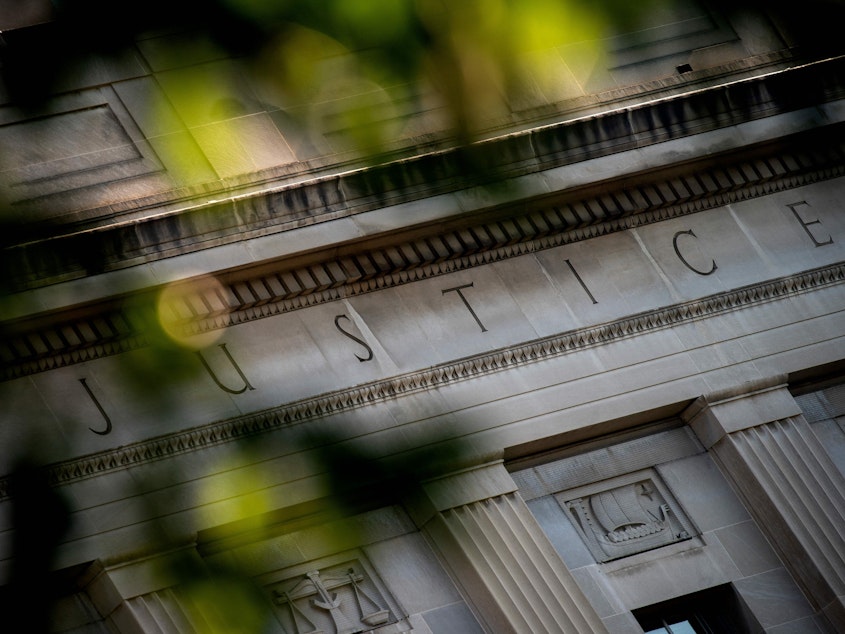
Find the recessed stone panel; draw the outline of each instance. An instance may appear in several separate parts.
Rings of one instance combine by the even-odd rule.
[[[601,483],[587,488],[573,497],[576,492],[559,494],[557,498],[573,519],[573,523],[587,546],[597,561],[604,562],[646,551],[690,538],[693,530],[683,511],[658,479],[657,474],[649,470],[607,483]]]
[[[410,631],[410,626],[403,618],[401,610],[361,556],[326,566],[315,564],[313,568],[300,571],[269,587],[275,608],[274,612],[285,634],[302,634],[318,632],[334,632],[346,634],[361,632],[397,633]]]
[[[102,205],[105,197],[124,198],[133,194],[150,193],[160,186],[148,180],[164,170],[163,166],[113,90],[104,88],[87,91],[58,100],[49,112],[23,118],[13,110],[0,112],[0,144],[4,149],[0,159],[0,177],[8,202],[22,204],[43,210],[42,214],[57,215],[56,209],[65,213],[77,203],[96,201]],[[39,203],[53,196],[68,194],[72,197],[62,199],[62,205]],[[126,183],[143,177],[147,179],[118,195],[114,187],[126,189]]]
[[[40,119],[28,120],[0,127],[0,143],[7,149],[0,160],[12,192],[20,192],[19,198],[50,193],[96,184],[101,181],[133,175],[146,171],[142,165],[144,158],[125,130],[108,104],[101,104],[91,108],[61,113]],[[61,128],[61,135],[55,132]]]

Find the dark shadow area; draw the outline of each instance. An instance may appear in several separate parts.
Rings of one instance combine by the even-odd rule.
[[[691,630],[698,634],[761,634],[763,630],[756,622],[730,585],[728,584],[638,609],[632,612],[644,631],[656,634],[668,634],[672,632],[687,632]]]

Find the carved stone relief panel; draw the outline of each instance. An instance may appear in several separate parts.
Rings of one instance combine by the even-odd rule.
[[[300,567],[285,579],[269,587],[276,608],[275,612],[285,634],[350,634],[368,632],[383,634],[406,632],[411,631],[400,608],[361,554],[338,563],[327,561],[317,562],[307,567]]]
[[[688,519],[654,470],[650,469],[559,494],[555,497],[569,515],[585,543],[598,562],[604,562],[624,557],[690,538],[694,532]]]

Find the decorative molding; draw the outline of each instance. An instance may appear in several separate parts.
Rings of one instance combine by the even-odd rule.
[[[25,289],[84,276],[104,270],[113,270],[360,213],[388,205],[424,199],[437,194],[458,191],[473,185],[490,183],[702,133],[829,102],[845,95],[845,57],[835,57],[659,98],[591,115],[487,139],[471,146],[426,153],[372,167],[324,176],[255,193],[243,194],[105,226],[74,223],[63,225],[27,225],[20,236],[8,238],[6,280],[12,288]],[[92,262],[90,243],[96,237],[99,261]]]
[[[752,155],[729,160],[723,156],[686,164],[667,173],[652,174],[650,180],[636,175],[601,188],[563,194],[525,214],[502,216],[497,219],[306,266],[244,275],[173,296],[171,313],[188,316],[180,323],[169,325],[189,336],[433,277],[552,248],[818,182],[845,175],[845,124],[825,131],[825,144],[819,144],[819,131],[779,144],[777,152],[763,155],[759,149]],[[145,323],[138,313],[121,306],[107,305],[92,308],[93,314],[73,319],[58,319],[34,329],[26,325],[0,339],[0,380],[8,380],[138,349],[149,344]]]
[[[429,368],[305,399],[260,412],[156,438],[57,464],[49,468],[49,480],[59,485],[268,432],[415,393],[548,359],[735,310],[792,296],[845,282],[845,264],[835,264],[786,277],[708,296],[703,298],[645,312],[596,326],[574,330],[442,364]],[[7,497],[7,479],[0,481],[0,499]]]
[[[519,462],[510,463],[508,468],[516,468],[511,474],[519,489],[521,497],[527,502],[546,496],[603,481],[702,453],[704,449],[688,426],[679,426],[654,433],[653,429],[635,438],[620,438],[619,442],[594,449],[585,449],[580,445],[560,448],[548,454],[536,457],[542,462],[526,468],[520,468]]]
[[[434,235],[336,260],[320,262],[311,266],[245,279],[229,284],[228,298],[185,295],[176,310],[186,314],[188,306],[217,305],[228,300],[227,311],[194,316],[183,324],[187,335],[217,329],[322,303],[499,261],[762,196],[845,175],[845,127],[836,135],[828,135],[824,150],[820,150],[817,142],[776,155],[733,162],[687,165],[685,173],[647,182],[628,180],[612,188],[604,185],[600,194],[568,196],[534,211]]]

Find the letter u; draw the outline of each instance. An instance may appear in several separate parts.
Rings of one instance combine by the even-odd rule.
[[[243,372],[227,349],[226,344],[218,344],[223,351],[227,358],[238,374],[243,382],[243,387],[239,389],[235,389],[228,387],[221,382],[209,365],[199,350],[196,352],[203,366],[219,388],[226,392],[233,394],[240,394],[248,390],[256,389],[251,385]]]

